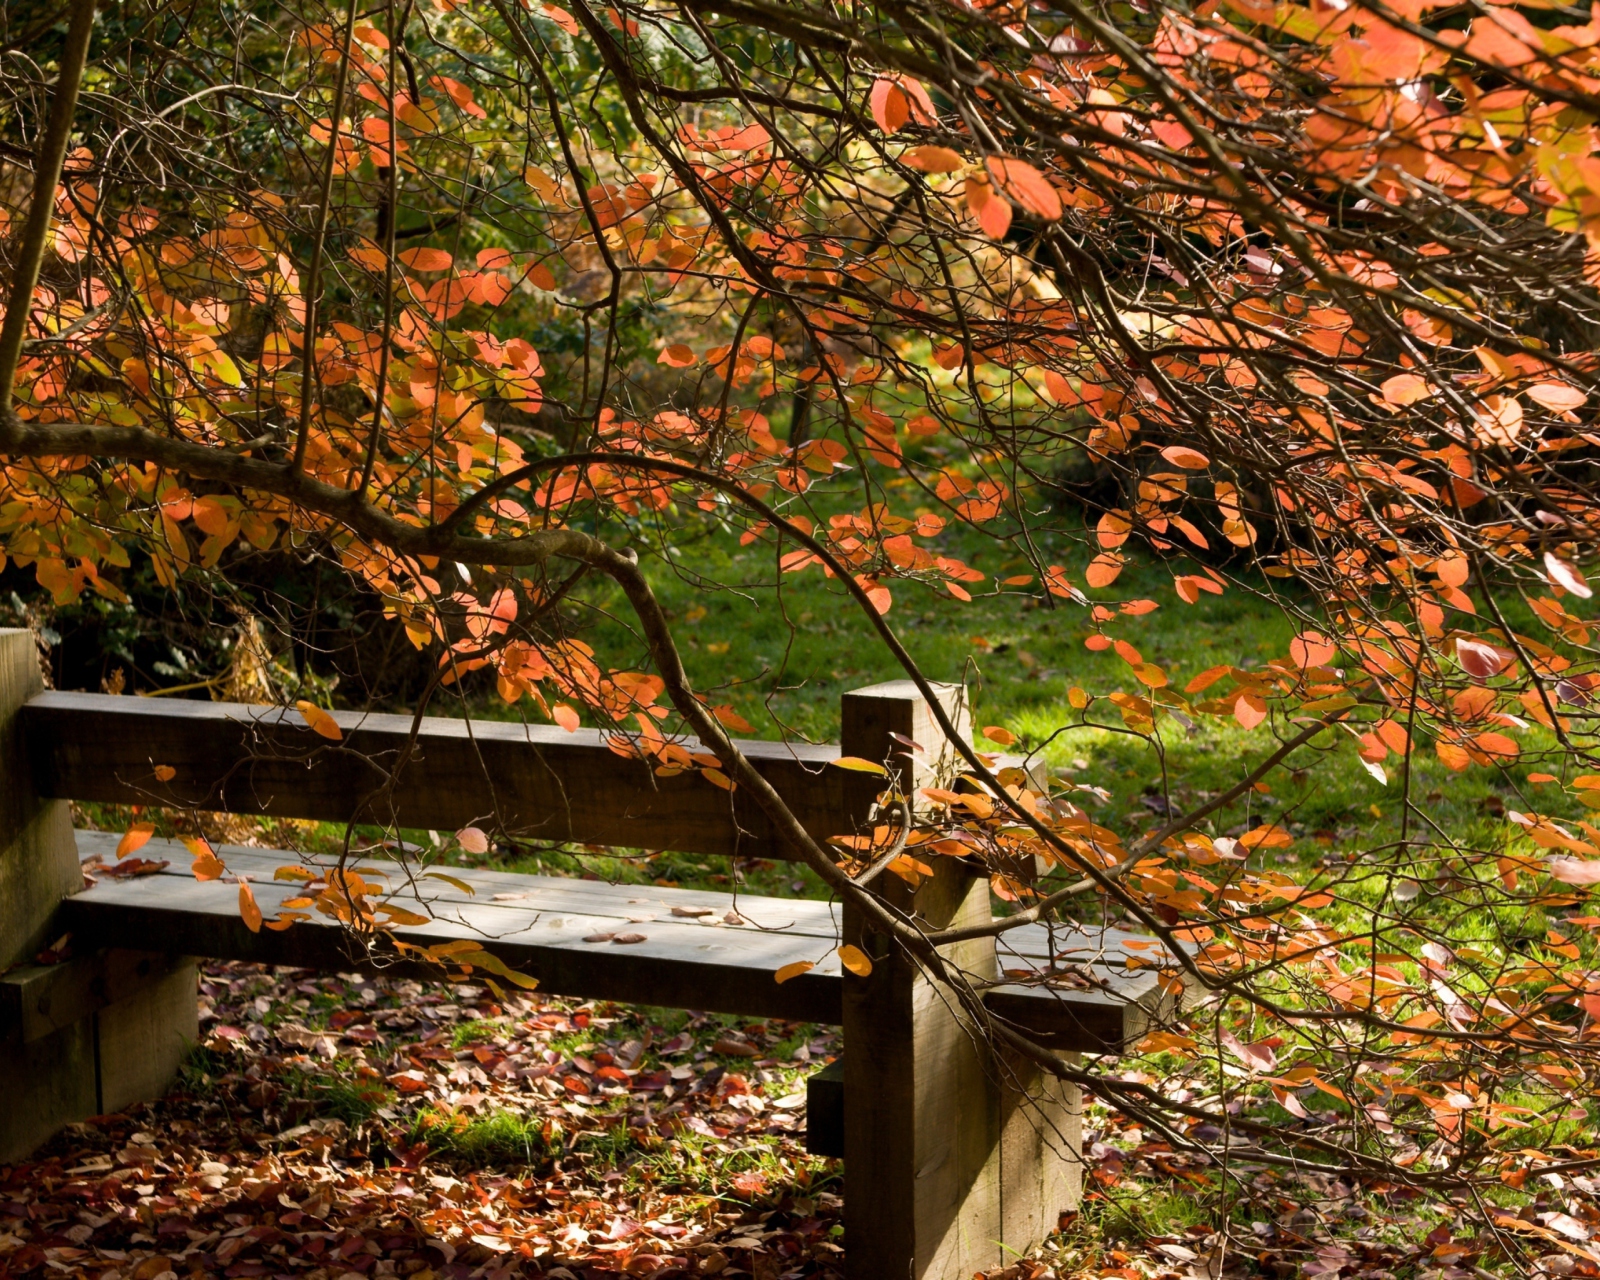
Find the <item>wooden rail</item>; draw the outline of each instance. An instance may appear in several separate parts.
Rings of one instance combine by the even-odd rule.
[[[764,814],[744,796],[723,791],[696,773],[658,778],[649,763],[614,753],[600,731],[492,721],[423,718],[414,756],[389,790],[382,790],[412,731],[412,717],[384,714],[334,713],[345,737],[339,743],[317,736],[294,709],[49,691],[30,700],[20,712],[39,790],[43,797],[131,804],[148,804],[449,831],[495,819],[509,832],[540,843],[578,843],[719,855],[785,857]],[[878,790],[871,777],[828,766],[841,755],[838,746],[745,741],[739,745],[813,835],[820,839],[857,829]],[[157,780],[157,765],[176,771],[169,782]]]

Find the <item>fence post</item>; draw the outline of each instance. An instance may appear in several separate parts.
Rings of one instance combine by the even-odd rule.
[[[1081,1136],[1078,1093],[1008,1053],[993,1054],[944,989],[931,981],[846,905],[843,934],[875,960],[869,977],[843,976],[846,1263],[849,1280],[968,1280],[974,1271],[1005,1263],[1056,1229],[1058,1214],[1078,1203]],[[898,772],[909,798],[921,787],[946,780],[960,767],[915,685],[901,680],[846,693],[842,701],[841,753],[885,763]],[[883,897],[930,929],[983,922],[991,917],[988,880],[948,858],[937,858],[934,875],[913,888],[887,872],[874,885]],[[984,938],[944,948],[945,959],[980,981],[997,976],[994,942]],[[963,733],[971,733],[964,688],[935,686],[948,715]],[[861,773],[863,784],[881,787],[882,781]],[[926,749],[917,753],[899,739],[910,739]]]
[[[34,637],[26,630],[0,629],[0,1100],[0,1162],[21,1159],[65,1124],[161,1093],[197,1032],[196,973],[193,965],[143,953],[95,952],[92,939],[72,939],[77,958],[58,965],[34,965],[34,956],[50,943],[57,904],[83,884],[67,802],[40,800],[34,781],[35,762],[21,728],[20,707],[43,688]]]

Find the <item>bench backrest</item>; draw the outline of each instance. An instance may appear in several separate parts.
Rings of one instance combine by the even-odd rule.
[[[413,731],[411,716],[335,712],[343,739],[320,737],[295,709],[85,693],[39,692],[24,702],[18,715],[39,797],[150,805],[451,831],[470,825],[496,826],[534,842],[577,843],[719,855],[785,857],[764,814],[742,793],[729,794],[696,771],[661,777],[652,763],[632,754],[622,733],[494,721],[424,718],[412,758],[390,787],[388,777]],[[880,776],[831,766],[842,754],[895,764],[915,787],[949,771],[949,755],[937,752],[943,739],[914,684],[902,680],[845,693],[842,703],[842,745],[744,741],[741,748],[818,839],[860,830],[884,781]],[[965,725],[964,699],[956,686],[938,686],[949,711]],[[899,739],[915,740],[928,750],[913,754]]]

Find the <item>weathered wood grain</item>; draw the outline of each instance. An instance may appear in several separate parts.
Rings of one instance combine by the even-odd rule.
[[[397,936],[424,946],[464,938],[474,940],[508,964],[539,979],[547,992],[831,1023],[839,1023],[838,906],[829,902],[597,882],[451,866],[445,873],[474,889],[470,894],[443,880],[407,874],[386,859],[355,858],[349,864],[367,879],[394,888],[387,900],[436,917],[429,926],[396,930]],[[141,858],[169,863],[160,873],[123,880],[108,878],[62,905],[62,923],[101,946],[161,946],[186,954],[327,969],[375,968],[381,963],[360,953],[349,936],[322,917],[281,932],[250,933],[239,918],[236,876],[246,876],[263,911],[271,918],[298,887],[272,878],[279,866],[327,867],[328,862],[278,850],[219,846],[230,879],[200,884],[191,877],[189,851],[179,842],[153,838],[138,851]],[[1064,1049],[1106,1052],[1121,1046],[1123,1027],[1142,1027],[1153,974],[1123,972],[1119,960],[1089,967],[1111,990],[1061,991],[1005,985],[994,992],[995,1011]],[[1042,930],[1024,935],[1018,950],[1044,956],[1053,948],[1089,957],[1120,957],[1127,933],[1047,933]],[[79,856],[114,861],[118,833],[78,832]],[[799,960],[813,961],[817,968],[780,986],[771,976],[780,966]],[[634,944],[583,942],[602,933],[642,933],[648,941]],[[698,918],[672,914],[674,909],[709,913]],[[427,977],[438,970],[399,966]],[[743,926],[724,923],[734,909]]]
[[[451,831],[475,824],[531,841],[580,843],[718,855],[786,857],[763,813],[741,795],[730,795],[695,772],[660,779],[646,762],[617,755],[599,730],[424,717],[413,757],[389,789],[384,786],[412,731],[411,717],[337,712],[343,741],[320,738],[293,709],[51,691],[31,700],[21,714],[40,794],[52,798],[151,804]],[[826,766],[840,754],[834,747],[746,740],[741,747],[818,839],[854,830],[871,799],[849,789],[850,773]],[[157,781],[157,765],[176,770],[170,782]]]

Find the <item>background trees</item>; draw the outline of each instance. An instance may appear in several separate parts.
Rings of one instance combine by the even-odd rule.
[[[117,5],[93,16],[83,0],[64,31],[47,8],[7,7],[4,179],[12,299],[0,348],[5,554],[62,608],[162,594],[281,619],[298,634],[296,683],[334,671],[340,617],[372,635],[340,659],[368,698],[421,706],[462,684],[525,715],[615,728],[619,748],[756,794],[782,828],[785,815],[729,739],[747,717],[692,681],[652,584],[675,572],[706,588],[754,588],[718,557],[731,543],[763,549],[762,591],[820,574],[916,679],[918,644],[898,621],[930,594],[1037,605],[1121,659],[1120,679],[1067,693],[1072,716],[1025,745],[1108,732],[1145,740],[1160,760],[1224,726],[1250,736],[1235,778],[1203,797],[1166,774],[1144,828],[1098,822],[1094,776],[1043,793],[966,747],[982,796],[938,791],[897,872],[958,852],[988,860],[1012,916],[1127,919],[1160,942],[1151,957],[1202,996],[1186,1022],[1150,1037],[1151,1074],[1084,1069],[1033,1049],[1178,1145],[1421,1187],[1510,1196],[1528,1173],[1580,1167],[1553,1149],[1591,1107],[1595,831],[1590,590],[1596,257],[1594,19],[1559,5],[1216,4],[641,4]],[[1394,819],[1338,862],[1279,861],[1298,837],[1292,812],[1226,834],[1212,819],[1287,774],[1303,794],[1353,752]],[[1142,620],[1218,596],[1259,599],[1290,618],[1289,642],[1254,662],[1158,664],[1139,650]],[[851,882],[875,850],[840,861],[788,825],[813,871],[931,964],[932,943]],[[1501,812],[1466,829],[1440,824],[1430,793],[1494,770]],[[582,610],[625,606],[632,641],[595,648]],[[1211,1083],[1209,1097],[1157,1083],[1184,1058]],[[681,727],[716,757],[692,756],[671,735]]]

